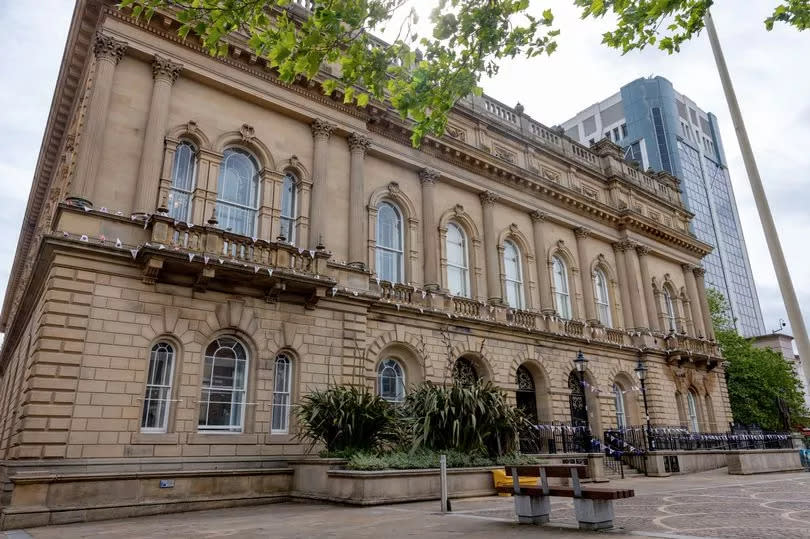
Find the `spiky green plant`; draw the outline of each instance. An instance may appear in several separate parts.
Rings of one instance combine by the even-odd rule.
[[[299,438],[309,440],[313,445],[322,443],[330,454],[338,452],[348,454],[358,451],[372,451],[383,448],[396,440],[399,435],[400,412],[388,402],[364,389],[345,386],[334,386],[327,389],[314,392],[304,397],[297,414],[300,427]]]
[[[480,453],[492,456],[502,455],[516,451],[519,433],[531,425],[521,411],[507,402],[506,395],[491,383],[478,380],[471,384],[455,384],[448,386],[440,386],[427,382],[413,388],[406,399],[405,412],[411,427],[412,443],[414,448],[422,447],[435,450],[454,450],[471,453]]]

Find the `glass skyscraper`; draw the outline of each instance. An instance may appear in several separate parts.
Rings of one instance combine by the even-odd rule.
[[[703,111],[689,98],[675,91],[670,81],[661,76],[636,80],[622,87],[620,92],[590,107],[562,124],[567,136],[586,144],[606,137],[624,147],[627,160],[638,161],[641,167],[667,171],[681,180],[685,204],[695,216],[691,229],[697,238],[713,246],[713,252],[704,259],[707,286],[719,290],[727,299],[738,331],[747,337],[764,334],[765,328],[743,235],[716,117]]]

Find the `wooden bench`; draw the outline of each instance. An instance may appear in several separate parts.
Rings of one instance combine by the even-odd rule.
[[[506,476],[512,476],[513,486],[497,487],[498,492],[514,494],[516,515],[520,523],[542,524],[550,521],[550,496],[573,498],[576,517],[580,528],[595,530],[613,527],[614,513],[613,500],[634,497],[633,489],[617,489],[613,488],[582,486],[580,480],[588,478],[588,467],[580,464],[556,464],[552,465],[505,466]],[[570,486],[550,486],[548,478],[561,478],[570,479]],[[536,486],[521,486],[519,480],[521,476],[539,478]]]

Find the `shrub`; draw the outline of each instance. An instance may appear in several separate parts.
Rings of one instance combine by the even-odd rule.
[[[426,449],[418,449],[411,452],[403,451],[375,454],[362,452],[353,454],[347,464],[347,469],[368,471],[379,470],[430,469],[439,467],[441,453],[447,455],[447,468],[486,467],[501,465],[512,465],[535,464],[542,462],[537,458],[519,454],[510,454],[494,459],[481,454],[470,454],[452,450],[438,452]]]
[[[312,444],[322,443],[329,454],[339,453],[346,455],[361,451],[372,451],[383,447],[395,441],[399,434],[400,413],[388,402],[364,389],[344,386],[335,386],[321,391],[316,391],[304,397],[297,415],[300,426],[299,438],[310,440]]]
[[[507,403],[505,394],[490,383],[479,380],[469,385],[455,384],[451,386],[439,386],[427,382],[413,388],[406,400],[405,412],[411,427],[412,446],[436,450],[456,450],[463,453],[496,456],[516,451],[519,433],[531,425],[522,412]]]

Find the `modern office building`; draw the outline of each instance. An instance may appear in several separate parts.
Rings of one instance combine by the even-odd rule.
[[[676,91],[669,80],[658,76],[638,79],[622,87],[619,92],[589,107],[562,124],[566,135],[587,144],[606,138],[624,147],[626,159],[638,162],[641,168],[667,171],[681,180],[683,195],[687,208],[696,215],[692,222],[692,231],[697,238],[715,247],[714,251],[703,260],[706,271],[706,285],[720,291],[728,300],[732,316],[736,321],[737,330],[746,337],[766,333],[729,174],[716,116],[703,111],[694,101]]]

